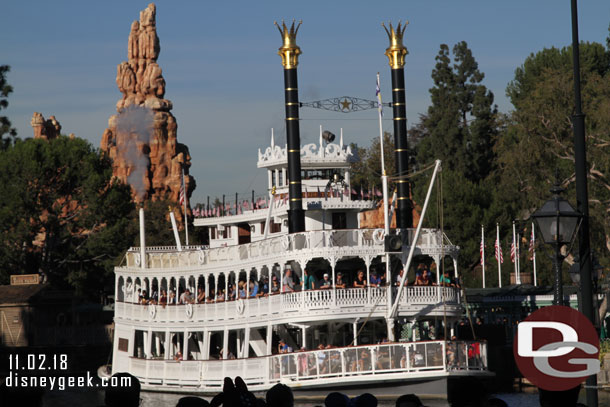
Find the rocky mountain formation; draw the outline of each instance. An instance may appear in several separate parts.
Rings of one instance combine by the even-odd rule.
[[[157,61],[160,51],[159,39],[156,30],[156,7],[152,2],[146,9],[140,12],[140,19],[132,23],[128,41],[128,61],[121,62],[117,67],[116,85],[123,96],[116,104],[117,113],[109,118],[108,127],[103,134],[101,142],[101,149],[107,152],[113,161],[113,172],[115,176],[132,186],[134,200],[139,203],[148,200],[168,199],[178,203],[183,172],[187,199],[196,187],[194,177],[189,175],[191,157],[187,146],[177,141],[177,125],[175,117],[171,114],[172,102],[164,98],[166,84]]]

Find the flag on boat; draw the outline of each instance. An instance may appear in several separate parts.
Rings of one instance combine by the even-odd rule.
[[[516,259],[516,247],[515,242],[512,242],[511,245],[511,253],[510,251],[511,258],[511,262],[514,263],[515,263]]]
[[[182,173],[181,185],[180,188],[179,197],[179,201],[180,205],[184,205],[185,203],[185,191],[184,174]]]
[[[495,257],[498,262],[502,264],[503,264],[503,255],[500,240],[499,242],[499,238],[497,238],[495,242]]]
[[[376,86],[376,96],[378,100],[378,109],[379,113],[382,117],[383,114],[382,107],[382,102],[380,90],[380,84],[379,73],[377,73]]]

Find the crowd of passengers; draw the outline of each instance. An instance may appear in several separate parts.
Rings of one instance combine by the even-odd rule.
[[[324,272],[321,279],[317,279],[314,273],[305,268],[303,278],[296,277],[290,268],[286,268],[281,281],[276,273],[272,273],[271,285],[266,274],[258,281],[251,279],[247,284],[245,280],[239,280],[236,288],[234,284],[229,283],[227,293],[223,287],[217,290],[210,289],[206,295],[203,287],[199,287],[196,293],[192,292],[187,288],[177,297],[175,289],[157,291],[155,286],[150,294],[145,290],[138,289],[138,303],[145,304],[173,305],[215,303],[240,299],[265,297],[281,293],[287,293],[304,290],[325,290],[333,288],[333,283],[329,273]],[[371,270],[368,282],[364,270],[357,270],[353,281],[349,282],[346,273],[336,272],[334,288],[341,289],[350,288],[383,287],[387,285],[386,273]],[[435,275],[425,264],[419,264],[416,269],[414,280],[410,281],[405,277],[404,286],[437,286]],[[439,278],[439,285],[447,287],[460,287],[459,280],[451,277],[447,269]],[[393,281],[393,286],[399,286],[403,278],[404,270],[400,269]],[[282,285],[280,291],[280,280]]]

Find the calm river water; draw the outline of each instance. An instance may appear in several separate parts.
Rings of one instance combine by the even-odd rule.
[[[46,394],[43,403],[43,407],[74,407],[103,406],[103,392],[66,392],[55,391]],[[161,393],[142,392],[141,397],[143,399],[141,407],[171,407],[175,406],[181,395]],[[501,394],[496,396],[507,402],[510,407],[539,407],[537,392]],[[599,395],[599,407],[610,406],[610,393],[601,391]],[[429,407],[450,407],[446,401],[438,400],[424,400],[424,404]],[[323,405],[323,402],[316,403],[306,402],[307,403],[297,402],[294,406],[303,407],[310,407]],[[378,406],[394,406],[394,401],[381,401]],[[580,398],[583,403],[585,398],[583,391]]]

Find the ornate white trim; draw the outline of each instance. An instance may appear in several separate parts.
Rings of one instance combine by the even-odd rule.
[[[339,146],[339,144],[329,143],[325,146],[321,146],[313,143],[301,146],[301,162],[305,164],[308,163],[322,163],[332,165],[352,163],[357,162],[359,159],[356,153],[352,152],[350,145]],[[257,167],[259,168],[279,165],[287,163],[287,147],[280,148],[276,144],[266,148],[263,154],[259,148]]]

